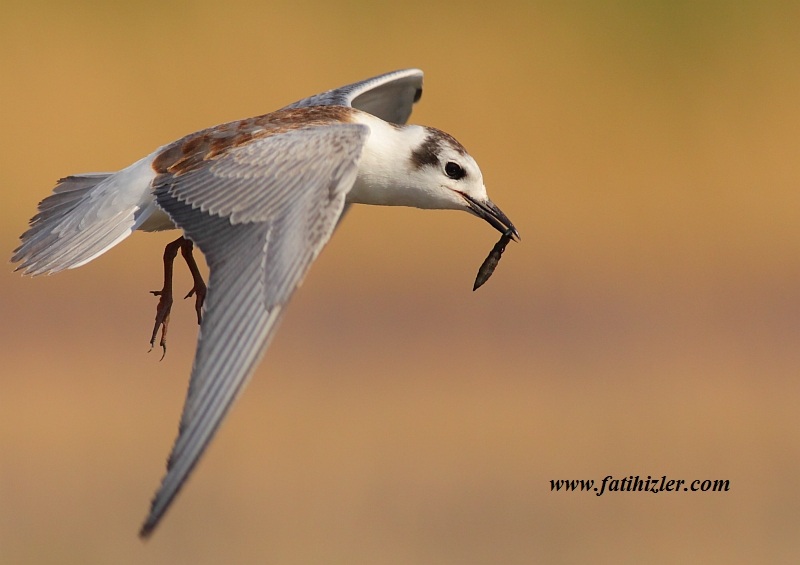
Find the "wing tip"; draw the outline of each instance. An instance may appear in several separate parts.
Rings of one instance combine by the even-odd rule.
[[[169,504],[163,505],[159,510],[158,506],[161,490],[159,490],[152,500],[150,510],[139,531],[139,537],[144,541],[148,540],[157,527]]]
[[[170,507],[180,487],[176,490],[174,490],[165,496],[163,490],[163,483],[156,493],[152,500],[149,512],[139,531],[139,537],[144,541],[149,539],[163,518],[165,514]]]
[[[141,527],[139,531],[139,538],[143,541],[148,541],[150,538],[158,522],[151,522],[149,518]]]

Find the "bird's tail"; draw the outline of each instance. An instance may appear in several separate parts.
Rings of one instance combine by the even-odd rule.
[[[148,190],[153,170],[143,160],[116,173],[91,173],[69,176],[60,180],[50,195],[40,202],[37,213],[30,221],[30,227],[21,237],[21,243],[13,253],[12,262],[19,263],[16,269],[30,275],[53,273],[85,264],[105,252],[129,235],[136,226],[136,212],[140,209],[143,194]]]
[[[36,275],[55,272],[83,265],[104,252],[130,234],[133,223],[133,211],[126,207],[116,207],[104,197],[114,191],[116,173],[90,173],[66,177],[59,181],[52,194],[40,202],[37,213],[30,221],[30,227],[21,237],[21,243],[12,256],[12,262],[19,263],[16,270],[22,270],[25,274]]]

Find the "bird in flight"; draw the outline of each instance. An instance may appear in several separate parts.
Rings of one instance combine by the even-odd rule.
[[[172,265],[180,250],[195,282],[187,297],[194,295],[200,331],[178,436],[167,463],[167,469],[139,535],[149,537],[181,488],[263,356],[287,303],[351,204],[396,205],[430,209],[463,210],[485,220],[502,234],[502,245],[520,236],[510,220],[488,197],[478,165],[456,138],[435,128],[405,124],[422,92],[423,71],[410,69],[388,73],[300,100],[274,112],[197,131],[162,147],[119,172],[80,174],[63,178],[40,205],[12,258],[24,274],[37,275],[79,267],[98,257],[137,230],[154,231],[179,228],[184,234],[166,246],[164,254],[164,287],[155,293],[159,298],[151,348],[161,330],[160,345],[164,353],[172,299]],[[203,253],[210,271],[207,287],[192,255],[194,245]],[[484,284],[503,251],[495,248],[479,276]]]

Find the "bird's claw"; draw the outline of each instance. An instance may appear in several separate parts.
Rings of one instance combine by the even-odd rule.
[[[187,293],[184,299],[188,299],[194,295],[196,296],[195,303],[195,307],[197,315],[198,324],[200,324],[202,320],[202,309],[207,293],[207,288],[202,279],[197,279],[195,282],[195,286]]]
[[[150,352],[154,348],[156,339],[161,328],[161,336],[159,344],[162,349],[162,355],[160,359],[162,361],[166,354],[166,337],[172,303],[172,296],[170,291],[163,289],[160,291],[151,291],[151,294],[160,297],[157,307],[157,312],[153,331],[150,342]]]

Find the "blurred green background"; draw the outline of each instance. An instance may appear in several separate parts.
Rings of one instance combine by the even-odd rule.
[[[510,245],[492,280],[472,294],[474,275],[498,234],[467,214],[359,207],[352,210],[298,292],[265,360],[154,537],[144,545],[136,536],[177,431],[197,330],[189,300],[174,308],[169,352],[163,362],[147,350],[156,301],[147,291],[160,287],[162,248],[175,234],[137,234],[88,266],[51,277],[23,278],[8,265],[0,274],[0,563],[178,563],[509,564],[584,562],[796,562],[800,555],[800,498],[794,485],[800,471],[800,158],[800,9],[796,3],[683,1],[458,3],[17,2],[5,0],[0,21],[0,249],[9,257],[35,208],[61,175],[117,170],[186,133],[221,122],[268,112],[299,98],[393,69],[416,66],[426,71],[425,93],[410,121],[450,131],[480,162],[490,195],[519,227],[523,241]],[[608,474],[731,480],[728,493],[550,493],[550,479],[601,479]],[[178,291],[191,285],[185,268],[179,266]]]

